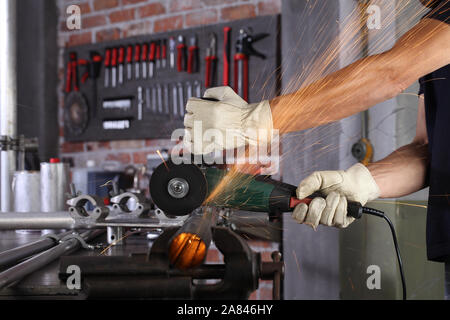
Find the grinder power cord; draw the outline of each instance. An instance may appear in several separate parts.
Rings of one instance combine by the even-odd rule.
[[[202,206],[226,208],[257,212],[267,212],[272,219],[278,217],[284,212],[293,212],[300,204],[309,205],[318,197],[325,198],[324,194],[314,193],[300,200],[296,195],[297,187],[274,180],[267,176],[254,176],[242,173],[220,169],[213,167],[199,166],[192,164],[176,164],[169,160],[157,167],[150,180],[150,194],[155,205],[168,214],[176,216],[183,216],[188,215]],[[184,245],[177,248],[176,243],[172,249],[173,253],[173,263],[186,267],[198,265],[203,259],[198,259],[191,247],[194,245],[201,249],[201,257],[205,256],[203,248],[208,246],[210,241],[209,232],[204,233],[206,223],[200,223],[201,218],[195,216],[193,225],[203,225],[203,228],[189,228],[184,237],[179,234],[175,240]],[[364,213],[381,217],[387,221],[391,230],[399,266],[403,290],[403,299],[406,299],[406,285],[404,277],[403,266],[395,232],[393,225],[389,218],[381,211],[363,206],[360,202],[348,200],[347,205],[346,215],[358,220]],[[180,260],[179,254],[183,252],[189,257]],[[366,201],[375,195],[371,195],[364,199],[357,199],[361,201]],[[359,167],[347,171],[361,171]],[[206,234],[208,239],[202,239],[202,235]],[[203,222],[210,219],[205,215]],[[181,249],[188,244],[188,250]]]

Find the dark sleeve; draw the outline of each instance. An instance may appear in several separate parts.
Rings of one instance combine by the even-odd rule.
[[[434,8],[423,17],[424,18],[429,18],[437,20],[450,24],[450,0],[441,0],[441,2]]]

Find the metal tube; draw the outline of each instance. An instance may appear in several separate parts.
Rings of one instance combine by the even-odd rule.
[[[17,137],[17,79],[16,56],[16,0],[4,0],[0,2],[0,136],[6,136],[12,138]],[[7,212],[11,210],[11,183],[12,175],[15,170],[16,156],[15,151],[11,150],[0,151],[0,194],[1,212]]]
[[[0,268],[8,267],[13,265],[17,262],[48,249],[58,244],[58,241],[68,234],[72,233],[72,231],[68,231],[51,237],[47,235],[46,237],[19,247],[8,250],[0,253]]]
[[[75,229],[79,227],[75,220],[71,217],[67,211],[60,212],[41,212],[31,213],[33,212],[26,213],[14,212],[2,213],[0,216],[0,230],[6,230],[51,229]]]
[[[0,290],[7,287],[16,282],[22,279],[26,276],[38,270],[63,255],[67,255],[72,253],[80,248],[81,244],[79,240],[73,238],[65,241],[56,246],[33,257],[23,262],[0,273]],[[95,238],[104,232],[104,230],[95,230],[82,233],[81,237],[87,242]]]

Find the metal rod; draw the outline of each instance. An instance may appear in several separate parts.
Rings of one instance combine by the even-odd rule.
[[[16,0],[4,0],[0,2],[0,136],[5,136],[14,139],[17,135],[17,83],[16,52]],[[7,212],[11,210],[11,183],[12,175],[15,171],[16,159],[15,151],[11,150],[0,151],[0,212]]]
[[[63,211],[61,212],[38,212],[34,213],[28,212],[24,213],[18,212],[7,212],[0,214],[0,230],[42,229],[75,229],[79,227],[75,220],[71,217],[67,211]]]
[[[39,254],[23,262],[0,273],[0,290],[7,287],[16,282],[22,279],[26,276],[38,270],[53,261],[64,255],[70,254],[82,247],[79,239],[71,238],[50,249]],[[104,230],[85,231],[80,236],[87,242],[104,233]]]
[[[31,256],[39,253],[43,251],[51,248],[58,244],[58,241],[68,234],[72,233],[72,231],[68,231],[57,235],[48,235],[36,241],[5,251],[0,253],[0,268],[3,268],[11,266],[20,261]]]

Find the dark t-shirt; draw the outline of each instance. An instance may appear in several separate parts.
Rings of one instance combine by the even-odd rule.
[[[439,261],[443,261],[450,256],[450,64],[419,79],[420,85],[420,94],[424,94],[427,131],[429,144],[429,156],[430,162],[428,171],[429,183],[429,197],[428,202],[426,235],[427,243],[427,255],[429,260]],[[424,18],[432,18],[450,24],[450,0],[443,0],[437,7],[424,16]]]

